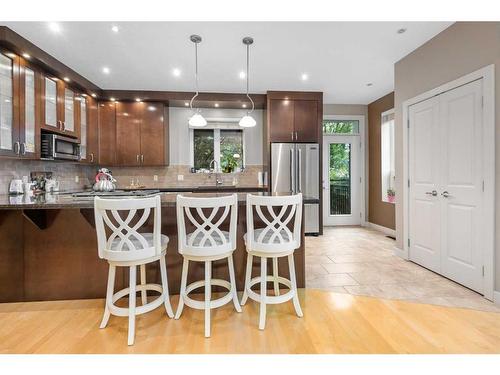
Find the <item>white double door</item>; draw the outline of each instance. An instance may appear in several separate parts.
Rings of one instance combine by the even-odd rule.
[[[482,104],[482,80],[477,80],[416,104],[409,107],[409,259],[440,274],[481,293],[483,292],[483,254],[482,227],[488,223],[483,223],[483,209]]]

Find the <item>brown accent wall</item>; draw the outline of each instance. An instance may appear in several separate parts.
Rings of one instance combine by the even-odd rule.
[[[369,197],[368,222],[392,229],[395,229],[395,205],[391,203],[383,202],[381,196],[382,196],[381,187],[381,114],[390,109],[394,108],[394,91],[373,102],[368,105],[368,141],[369,147],[368,152],[369,164],[368,162],[369,174],[368,185]]]

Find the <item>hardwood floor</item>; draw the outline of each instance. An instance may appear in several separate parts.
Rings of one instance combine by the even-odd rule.
[[[111,317],[108,327],[102,330],[98,328],[103,312],[104,300],[86,300],[0,304],[0,353],[284,353],[500,353],[500,314],[495,313],[393,300],[389,300],[310,289],[300,291],[300,298],[305,318],[296,318],[291,302],[279,305],[268,306],[266,330],[260,332],[258,328],[258,304],[251,301],[244,306],[241,314],[236,313],[231,304],[212,311],[212,337],[207,339],[203,337],[204,313],[186,307],[180,321],[168,319],[164,310],[159,308],[149,314],[138,316],[136,323],[136,344],[132,347],[127,347],[127,318]],[[177,303],[177,295],[171,299],[175,309]]]
[[[325,227],[323,236],[315,237],[306,237],[306,288],[314,288],[355,295],[362,295],[390,299],[396,299],[444,306],[461,307],[494,312],[500,312],[500,308],[477,293],[416,264],[402,259],[392,254],[396,242],[379,232],[368,228],[358,227]]]

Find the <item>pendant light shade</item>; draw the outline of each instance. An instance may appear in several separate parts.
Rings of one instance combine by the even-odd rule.
[[[253,38],[249,37],[245,37],[242,41],[245,46],[246,44],[246,53],[247,51],[246,58],[246,95],[251,102],[252,106],[252,110],[248,111],[246,115],[240,119],[239,124],[242,127],[252,127],[256,126],[256,122],[254,118],[250,115],[254,110],[254,103],[252,99],[249,95],[249,47],[253,42]]]
[[[195,95],[191,98],[190,105],[191,110],[193,110],[193,102],[199,93],[198,84],[198,57],[197,48],[198,44],[203,40],[199,35],[191,35],[190,38],[191,42],[193,42],[195,46],[195,79],[196,91]],[[201,114],[199,108],[192,116],[189,120],[189,125],[193,127],[203,127],[207,125],[207,121]]]
[[[246,115],[240,119],[239,124],[242,127],[252,127],[256,126],[256,121],[253,117],[249,115]]]
[[[203,127],[207,125],[207,122],[205,118],[199,113],[195,113],[189,120],[189,125],[193,127]],[[241,126],[241,121],[240,124]]]

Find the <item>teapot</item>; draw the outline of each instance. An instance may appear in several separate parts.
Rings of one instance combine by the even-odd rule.
[[[111,173],[112,172],[105,168],[100,168],[95,178],[96,183],[92,186],[94,191],[103,192],[109,192],[114,191],[116,187],[115,183],[116,181],[111,174]]]

